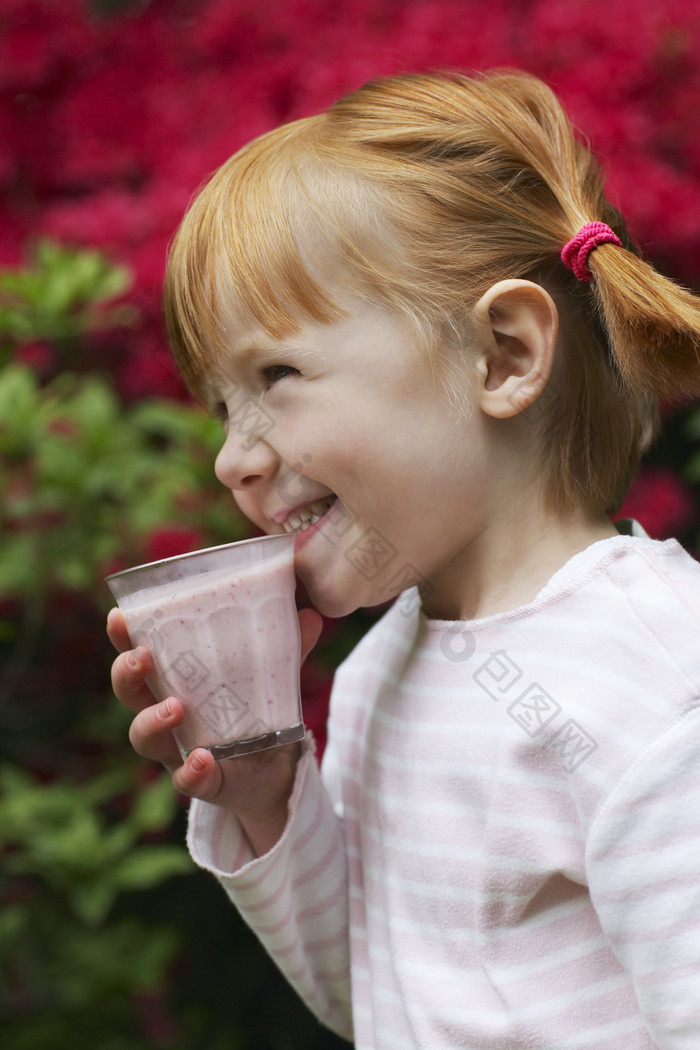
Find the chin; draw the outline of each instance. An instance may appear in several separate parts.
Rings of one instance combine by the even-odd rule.
[[[303,574],[299,573],[299,577],[304,584],[309,599],[314,608],[325,617],[333,619],[340,618],[351,614],[361,607],[361,602],[353,598],[352,594],[347,591],[339,594],[331,590],[316,586],[310,581],[305,580]]]
[[[381,611],[386,609],[390,606],[397,596],[379,598],[375,596],[363,595],[353,595],[347,592],[340,595],[334,594],[329,592],[307,587],[307,594],[314,608],[325,617],[333,619],[345,617],[361,609]]]
[[[309,591],[309,597],[314,608],[325,617],[332,619],[341,618],[349,615],[361,607],[359,604],[334,596],[326,595],[317,595]]]

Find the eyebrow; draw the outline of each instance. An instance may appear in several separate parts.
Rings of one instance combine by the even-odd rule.
[[[230,350],[232,360],[245,366],[249,365],[254,358],[263,358],[267,361],[278,363],[291,355],[304,357],[318,351],[316,346],[307,343],[294,345],[290,342],[278,341],[274,344],[267,345],[252,340],[244,344],[238,349]],[[289,339],[294,339],[292,335]]]
[[[251,342],[243,345],[240,349],[233,351],[232,355],[237,362],[247,365],[257,357],[263,356],[267,359],[277,360],[293,352],[298,352],[293,348],[286,345],[277,344],[267,346],[257,342]]]
[[[226,365],[228,361],[245,370],[257,359],[262,359],[265,364],[283,363],[292,356],[298,359],[313,354],[316,348],[312,346],[293,346],[280,343],[267,345],[252,340],[237,349],[230,348],[222,353],[219,360],[215,362],[201,388],[207,403],[220,399],[220,393],[224,387],[230,387],[236,380],[226,375]]]

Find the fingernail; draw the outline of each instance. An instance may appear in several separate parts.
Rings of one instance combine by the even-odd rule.
[[[140,647],[130,652],[127,657],[127,663],[129,667],[135,670],[140,669],[142,665],[144,654],[147,651]]]
[[[197,772],[201,772],[206,767],[206,762],[202,758],[195,754],[190,758],[190,763],[193,770]]]
[[[158,713],[159,717],[163,720],[169,720],[172,716],[172,711],[171,706],[169,700],[165,700],[158,705]]]

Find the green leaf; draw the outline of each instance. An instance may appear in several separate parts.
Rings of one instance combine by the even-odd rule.
[[[139,832],[163,829],[171,824],[176,812],[177,802],[171,779],[167,774],[163,774],[150,786],[135,797],[133,810],[128,819],[129,825]]]
[[[34,446],[38,430],[37,424],[40,408],[40,400],[36,378],[29,368],[19,365],[8,365],[0,374],[0,451],[11,457],[28,454]]]
[[[700,453],[694,453],[687,462],[685,467],[684,474],[690,483],[693,484],[700,482]]]
[[[18,594],[41,593],[44,588],[41,563],[37,559],[37,550],[35,536],[29,531],[23,531],[4,536],[0,548],[0,596],[9,596]]]
[[[174,875],[187,874],[194,872],[194,865],[183,847],[163,845],[161,846],[141,846],[125,857],[114,867],[114,883],[123,889],[147,889],[163,882]]]
[[[10,902],[5,904],[0,912],[0,956],[4,955],[7,951],[25,931],[28,918],[26,910],[21,904],[14,904]]]
[[[80,337],[83,333],[116,323],[114,314],[103,309],[104,304],[124,294],[132,284],[131,272],[125,266],[115,266],[101,251],[67,246],[48,240],[41,240],[33,249],[27,267],[0,271],[0,333],[18,342],[41,338],[55,343]]]
[[[96,880],[73,886],[69,894],[71,904],[76,916],[89,926],[97,926],[102,924],[113,906],[119,891],[118,887],[112,879],[96,879]]]

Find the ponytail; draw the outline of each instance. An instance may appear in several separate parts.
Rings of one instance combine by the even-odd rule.
[[[659,273],[650,265],[631,252],[609,245],[603,245],[591,255],[589,264],[594,277],[594,290],[614,358],[625,383],[632,389],[643,390],[671,400],[700,394],[700,299]]]
[[[522,105],[535,120],[527,140],[521,131],[517,143],[525,162],[541,176],[556,199],[560,215],[551,215],[551,234],[558,234],[562,216],[569,229],[597,232],[581,271],[565,259],[565,251],[575,240],[564,246],[561,259],[582,280],[592,280],[593,295],[612,357],[627,388],[672,400],[700,394],[700,298],[662,275],[638,256],[621,216],[605,197],[603,174],[592,151],[575,134],[554,93],[537,79],[523,74],[497,76],[495,85],[505,89],[509,97]],[[600,226],[609,232],[600,236]],[[509,126],[508,137],[516,137]]]

